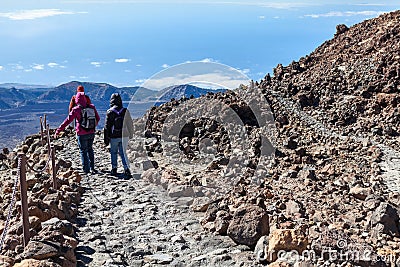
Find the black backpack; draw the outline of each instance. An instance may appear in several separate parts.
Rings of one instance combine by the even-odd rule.
[[[126,108],[121,108],[119,111],[115,108],[110,109],[116,114],[116,115],[114,119],[114,123],[111,130],[112,135],[117,135],[117,136],[121,134],[122,135],[123,124],[125,112]]]
[[[87,130],[91,130],[95,129],[96,125],[96,114],[94,108],[88,106],[84,108],[82,106],[81,109],[81,117],[80,124],[83,129]]]

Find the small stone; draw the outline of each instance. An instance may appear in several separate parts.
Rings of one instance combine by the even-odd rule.
[[[180,235],[175,235],[177,236],[173,236],[171,239],[172,242],[175,243],[184,243],[186,242],[184,238]]]
[[[191,186],[183,185],[177,185],[173,183],[170,183],[168,187],[168,195],[171,197],[193,197],[194,195],[194,191],[192,187]]]
[[[156,264],[168,264],[172,262],[173,261],[173,257],[171,255],[165,254],[154,254],[152,255],[148,255],[144,256],[144,262]]]
[[[370,188],[364,188],[358,185],[357,185],[354,187],[350,188],[350,189],[349,193],[354,197],[357,199],[362,200],[364,201],[367,197],[369,195],[372,193]]]

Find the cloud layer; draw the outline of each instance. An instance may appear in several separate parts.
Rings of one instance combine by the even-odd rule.
[[[330,11],[330,12],[318,14],[309,14],[304,16],[307,17],[316,18],[327,17],[342,17],[361,16],[378,16],[386,12],[382,11]]]
[[[7,19],[14,20],[31,20],[60,15],[69,15],[87,13],[85,12],[81,12],[63,11],[59,9],[33,9],[31,10],[21,10],[13,12],[6,12],[0,13],[0,17],[9,18]]]
[[[130,59],[124,58],[119,58],[115,59],[115,62],[118,63],[126,63],[130,61]]]

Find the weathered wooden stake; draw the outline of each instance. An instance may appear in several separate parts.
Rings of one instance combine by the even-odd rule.
[[[51,153],[51,149],[50,136],[50,131],[49,124],[47,124],[46,127],[47,140],[48,150],[48,154],[50,157]]]
[[[40,129],[41,141],[43,145],[43,119],[41,115],[40,118]]]
[[[55,155],[55,148],[52,144],[51,149],[51,153],[52,169],[53,186],[54,189],[57,189],[57,183],[56,172]]]
[[[23,153],[21,153],[17,155],[20,157],[20,163],[21,163],[19,167],[20,169],[20,187],[21,201],[22,207],[21,205],[22,213],[23,236],[24,246],[26,247],[30,239],[29,224],[28,204],[27,197],[27,192],[26,171],[26,155]]]
[[[48,115],[44,114],[44,119],[43,124],[45,128],[47,124],[47,116]]]

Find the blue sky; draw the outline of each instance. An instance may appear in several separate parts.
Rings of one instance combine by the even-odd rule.
[[[33,84],[57,85],[73,80],[111,83],[118,86],[127,85],[138,85],[153,75],[169,66],[191,61],[217,62],[237,68],[254,80],[258,80],[279,63],[287,64],[311,52],[326,40],[332,38],[337,24],[343,23],[349,26],[388,11],[399,9],[400,4],[395,4],[391,1],[297,1],[289,2],[248,0],[250,1],[146,1],[114,0],[58,1],[52,0],[30,1],[8,1],[3,1],[0,10],[0,83],[11,82]]]

